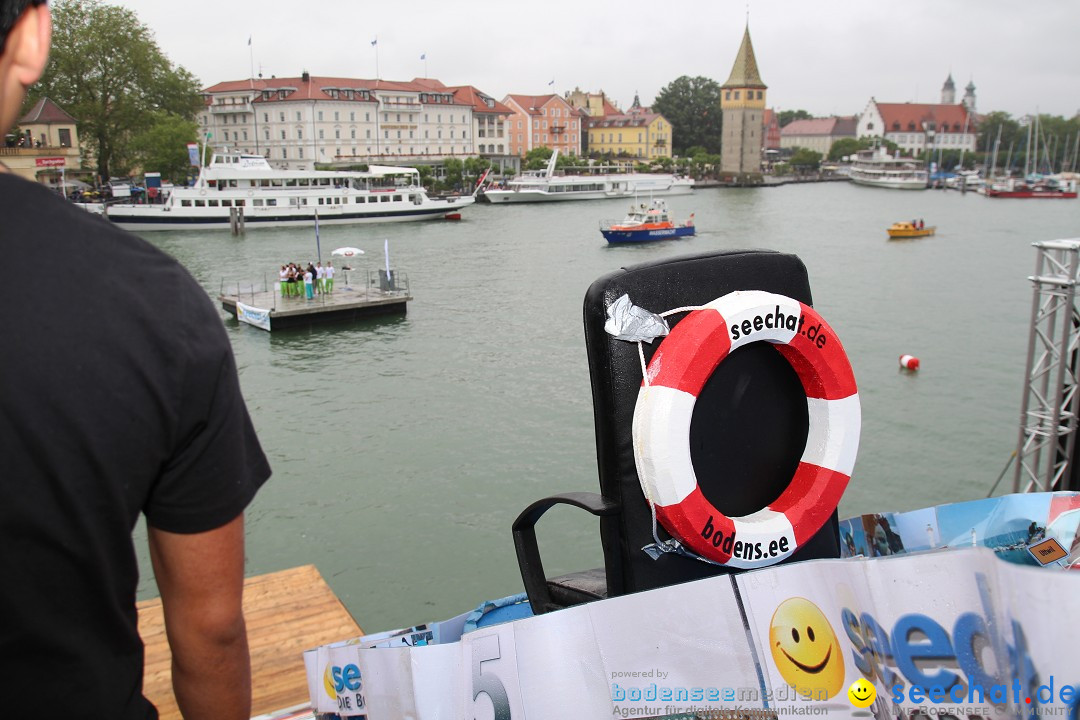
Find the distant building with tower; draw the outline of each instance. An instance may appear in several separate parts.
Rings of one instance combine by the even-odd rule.
[[[764,118],[766,110],[766,86],[760,77],[747,24],[735,62],[728,80],[721,87],[721,104],[723,123],[721,146],[721,173],[747,179],[748,175],[761,175],[761,158],[764,141]]]
[[[856,137],[882,138],[894,143],[906,154],[917,155],[926,151],[953,150],[976,151],[978,117],[975,111],[975,87],[972,81],[967,84],[962,102],[957,103],[955,83],[950,72],[942,87],[940,104],[900,103],[884,103],[872,98],[859,117]]]

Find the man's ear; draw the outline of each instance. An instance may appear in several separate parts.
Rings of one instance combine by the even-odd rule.
[[[5,44],[5,54],[10,54],[14,78],[25,87],[32,85],[41,77],[47,63],[51,40],[51,14],[46,4],[28,6],[20,16],[11,30]]]

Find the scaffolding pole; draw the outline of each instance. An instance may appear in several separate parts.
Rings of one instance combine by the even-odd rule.
[[[1080,314],[1076,306],[1076,288],[1080,280],[1080,238],[1033,243],[1038,253],[1035,274],[1029,278],[1034,286],[1029,340],[1025,374],[1026,384],[1021,410],[1013,492],[1045,492],[1065,489],[1074,452],[1078,393],[1078,373],[1077,350],[1080,345]]]

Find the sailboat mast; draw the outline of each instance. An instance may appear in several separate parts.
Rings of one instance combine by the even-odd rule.
[[[1026,141],[1025,150],[1024,177],[1026,178],[1030,172],[1029,168],[1031,151],[1032,131],[1032,127],[1035,121],[1029,121]]]
[[[995,177],[996,173],[996,164],[998,157],[1001,135],[1003,124],[999,124],[996,138],[993,147],[993,155],[991,171],[987,177],[991,179]]]

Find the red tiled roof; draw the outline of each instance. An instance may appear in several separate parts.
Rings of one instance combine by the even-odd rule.
[[[332,88],[341,89],[358,89],[371,91],[377,93],[381,91],[420,92],[453,92],[438,80],[427,78],[407,82],[350,78],[308,76],[306,82],[302,77],[245,79],[218,83],[203,90],[204,94],[232,92],[241,92],[247,90],[293,90],[285,98],[273,97],[270,102],[323,100],[332,99],[325,91]],[[375,102],[374,98],[366,100],[356,96],[352,102]],[[255,98],[255,102],[263,102],[261,96]],[[337,100],[346,100],[340,96]]]
[[[818,118],[794,120],[781,128],[781,136],[828,136],[832,134],[836,123],[836,118]]]
[[[511,94],[506,97],[511,99],[527,113],[531,115],[540,115],[540,109],[546,105],[554,99],[560,100],[570,108],[569,103],[559,96],[554,94],[544,95],[527,95]]]
[[[901,103],[875,103],[883,119],[885,132],[923,132],[931,123],[938,132],[963,132],[967,120],[967,131],[971,133],[975,132],[975,119],[968,114],[964,105],[955,105]]]
[[[637,112],[628,114],[616,114],[590,118],[588,124],[588,128],[647,127],[652,121],[661,116],[657,113],[645,112]]]
[[[41,98],[19,121],[20,124],[33,124],[40,123],[49,124],[56,123],[75,124],[76,122],[74,118],[48,98]]]
[[[513,114],[514,111],[472,86],[460,86],[449,88],[442,86],[443,89],[453,92],[457,104],[471,106],[474,113]],[[490,99],[494,105],[489,106],[484,99]]]

